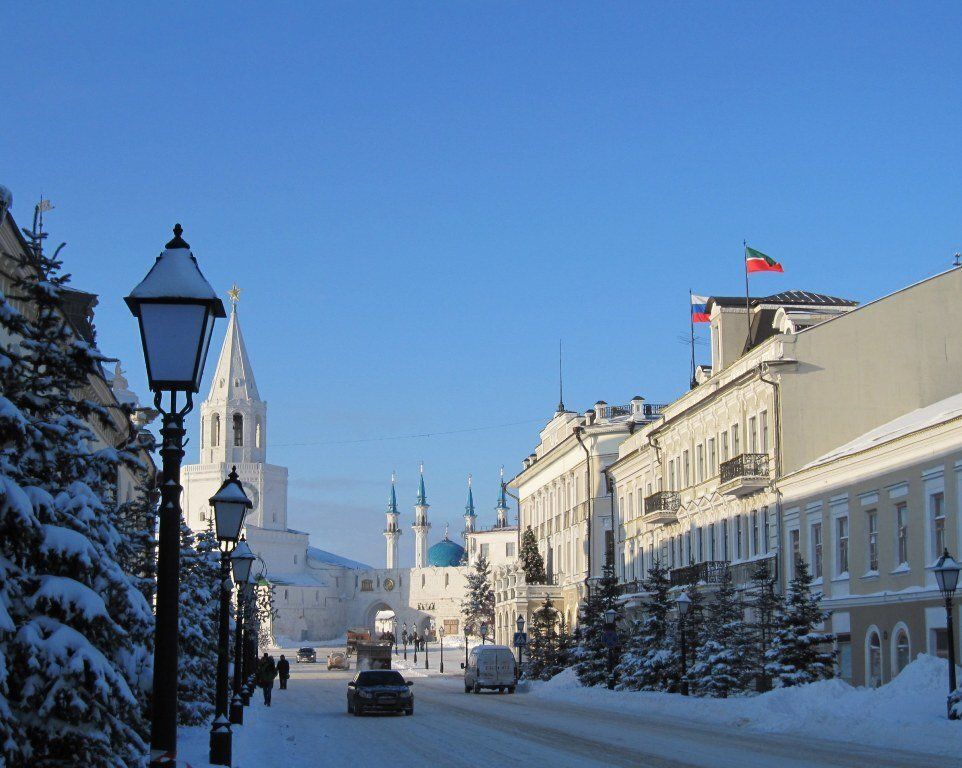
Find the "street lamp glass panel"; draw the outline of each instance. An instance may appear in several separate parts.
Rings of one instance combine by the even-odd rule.
[[[482,638],[486,638],[488,631],[488,626],[485,622],[480,625],[480,634]]]
[[[234,467],[216,494],[208,501],[214,509],[216,535],[219,542],[232,543],[238,540],[246,513],[253,505],[244,491]]]
[[[525,620],[523,616],[519,615],[516,621],[516,625],[519,632],[523,632],[525,624]]]
[[[616,617],[616,611],[613,609],[608,609],[603,612],[606,624],[614,624]]]
[[[684,617],[688,612],[691,605],[691,600],[687,593],[681,593],[676,600],[677,609],[680,617]]]
[[[958,586],[960,571],[960,564],[945,550],[943,554],[931,569],[934,573],[940,593],[945,597],[952,597]]]
[[[253,563],[256,558],[245,540],[241,540],[238,544],[231,556],[231,561],[235,583],[242,584],[248,581]]]

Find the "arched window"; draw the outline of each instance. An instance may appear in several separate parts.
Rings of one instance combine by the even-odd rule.
[[[258,416],[255,423],[255,447],[260,448],[262,445],[262,431],[261,420]]]
[[[211,419],[210,426],[210,447],[216,447],[219,445],[220,433],[220,419],[219,414],[214,413]]]
[[[911,649],[908,631],[906,626],[900,622],[896,627],[893,633],[893,660],[894,662],[892,676],[894,677],[900,673],[910,662],[911,658]]]
[[[233,443],[235,447],[243,446],[243,416],[236,412],[233,417]]]
[[[866,668],[866,684],[874,688],[879,687],[882,683],[882,654],[880,636],[877,628],[873,626],[869,629],[866,639],[866,656],[865,660]]]

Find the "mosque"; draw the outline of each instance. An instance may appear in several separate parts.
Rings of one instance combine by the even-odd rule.
[[[466,549],[446,535],[432,546],[428,544],[431,526],[423,465],[413,508],[414,568],[401,568],[398,564],[398,549],[403,530],[395,480],[392,476],[383,534],[386,542],[385,566],[379,569],[311,546],[308,533],[287,526],[287,468],[267,463],[267,402],[261,399],[242,334],[237,307],[240,291],[236,286],[229,292],[232,310],[208,396],[200,408],[200,462],[183,467],[183,508],[187,524],[194,530],[206,529],[210,522],[209,500],[234,465],[253,506],[245,522],[245,536],[254,553],[262,559],[267,581],[273,585],[277,614],[270,629],[276,644],[282,645],[341,637],[349,629],[363,627],[377,632],[405,625],[422,633],[453,635],[462,632],[461,605],[466,593],[466,576],[481,554],[495,567],[515,560],[519,546],[517,526],[509,524],[507,500],[503,481],[495,510],[495,522],[489,529],[479,528],[469,476],[463,533]]]

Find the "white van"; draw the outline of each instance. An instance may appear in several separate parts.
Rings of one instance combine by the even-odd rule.
[[[517,682],[517,669],[514,655],[509,647],[502,645],[480,645],[471,650],[466,666],[463,662],[465,692],[480,693],[482,688],[496,689],[500,692],[506,690],[513,695]]]

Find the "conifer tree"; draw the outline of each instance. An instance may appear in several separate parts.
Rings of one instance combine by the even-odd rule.
[[[644,589],[649,595],[643,618],[633,622],[617,669],[618,687],[627,690],[667,690],[678,663],[675,636],[676,624],[672,618],[671,584],[668,571],[657,559],[651,567],[644,582]]]
[[[179,598],[178,721],[181,725],[197,725],[209,720],[214,712],[213,693],[216,683],[218,627],[218,589],[220,578],[216,539],[210,529],[195,535],[182,520],[180,561],[181,577]]]
[[[526,583],[531,584],[544,584],[547,580],[544,560],[538,549],[536,538],[530,524],[522,534],[520,554],[520,560]]]
[[[695,694],[724,698],[747,689],[751,680],[751,654],[753,646],[753,639],[744,618],[742,605],[734,589],[730,577],[726,577],[714,596],[714,600],[703,623],[699,635],[695,640],[696,647],[693,664],[687,676]]]
[[[489,627],[493,626],[494,618],[494,594],[492,585],[489,565],[487,559],[482,555],[476,560],[474,572],[467,575],[466,596],[462,604],[461,609],[466,630],[475,635],[480,635],[480,625],[485,622]]]
[[[3,440],[5,495],[2,525],[16,524],[12,544],[4,537],[2,566],[12,577],[3,597],[12,597],[1,623],[7,706],[20,732],[15,750],[4,748],[12,765],[81,764],[99,766],[138,766],[146,752],[141,704],[144,650],[138,643],[152,624],[151,608],[118,564],[122,539],[118,531],[113,485],[119,463],[130,458],[112,447],[95,451],[90,421],[107,418],[103,408],[82,396],[90,377],[100,376],[102,357],[93,345],[78,337],[68,324],[61,295],[69,278],[61,273],[60,247],[49,257],[43,249],[42,202],[36,209],[33,227],[23,231],[29,243],[28,255],[20,257],[12,295],[28,309],[17,318],[6,303],[0,321],[17,336],[5,345],[3,359],[16,361],[12,371],[5,371]],[[8,440],[21,428],[21,442]]]
[[[781,609],[781,598],[775,591],[775,576],[770,573],[767,562],[763,561],[754,570],[746,602],[750,614],[749,629],[753,641],[749,654],[750,664],[755,680],[755,689],[760,692],[771,689],[771,679],[766,670],[767,661],[766,656],[775,633],[775,619]]]
[[[776,629],[770,649],[766,653],[766,671],[783,687],[793,686],[830,678],[834,676],[834,651],[822,650],[832,642],[834,635],[816,631],[815,627],[827,618],[827,613],[820,608],[821,592],[811,593],[812,578],[806,563],[800,558],[796,561],[795,574],[791,581],[784,605],[776,617]]]
[[[609,561],[603,566],[602,575],[581,605],[580,630],[580,638],[579,643],[573,654],[576,674],[583,685],[590,686],[606,684],[608,677],[608,647],[604,644],[605,618],[605,611],[613,608],[617,610],[618,586],[613,566]]]
[[[549,679],[560,671],[559,664],[559,637],[557,629],[558,612],[553,606],[547,595],[538,610],[533,613],[530,624],[528,653],[525,668],[525,677],[532,679]]]

